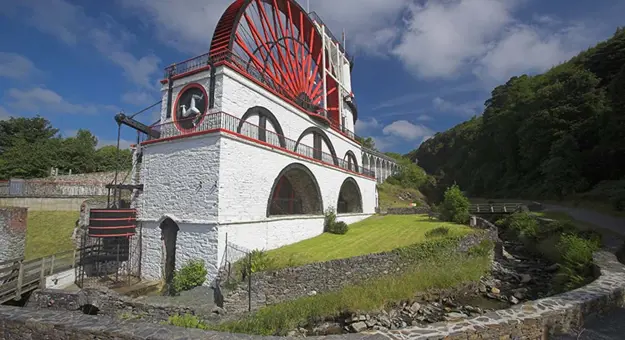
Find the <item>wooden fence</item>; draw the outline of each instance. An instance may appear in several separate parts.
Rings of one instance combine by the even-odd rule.
[[[4,261],[0,262],[0,304],[12,300],[20,300],[24,294],[29,292],[38,288],[45,288],[46,276],[65,271],[74,268],[78,262],[80,254],[80,249],[58,253],[47,257],[29,260],[25,260],[22,258]]]

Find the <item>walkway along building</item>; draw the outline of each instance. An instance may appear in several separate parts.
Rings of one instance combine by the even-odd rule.
[[[226,242],[245,249],[272,249],[316,236],[323,232],[324,210],[335,208],[339,219],[351,224],[374,214],[377,204],[376,183],[391,175],[398,167],[388,156],[362,148],[353,132],[358,113],[351,83],[352,62],[343,44],[335,38],[317,15],[307,13],[293,0],[258,1],[237,0],[227,8],[217,25],[209,53],[168,67],[162,82],[162,106],[160,123],[152,127],[160,136],[142,142],[135,147],[133,173],[134,184],[143,184],[143,190],[134,192],[132,204],[137,213],[138,237],[133,238],[141,250],[141,276],[150,279],[170,278],[173,269],[192,259],[204,259],[209,270],[208,281],[212,281],[225,261]]]

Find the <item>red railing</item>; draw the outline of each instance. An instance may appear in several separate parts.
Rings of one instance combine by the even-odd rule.
[[[293,103],[300,107],[308,114],[314,115],[307,109],[316,105],[310,102],[300,98],[291,98],[288,94],[284,92],[280,86],[276,86],[271,78],[266,76],[263,70],[258,70],[256,66],[252,63],[247,62],[237,55],[231,52],[227,51],[211,57],[207,54],[203,54],[199,56],[171,65],[165,69],[165,76],[163,82],[168,78],[170,71],[173,79],[192,73],[197,70],[203,70],[210,67],[211,61],[217,66],[223,64],[228,64],[236,67],[237,71],[241,72],[249,76],[271,91],[285,98],[289,98]],[[327,114],[320,108],[316,115],[324,118],[332,129],[355,141],[358,141],[357,136],[354,132],[327,119]]]
[[[209,113],[197,119],[190,119],[180,120],[176,122],[169,122],[154,126],[161,134],[159,139],[168,138],[187,135],[209,130],[223,129],[264,143],[276,148],[311,159],[315,159],[324,163],[335,166],[370,177],[375,178],[375,172],[356,165],[347,160],[341,159],[339,155],[333,155],[318,149],[303,144],[272,131],[264,129],[258,126],[223,112]],[[185,126],[195,126],[191,129],[184,129]]]

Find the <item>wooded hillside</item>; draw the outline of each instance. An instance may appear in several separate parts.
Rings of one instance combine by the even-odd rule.
[[[484,197],[562,198],[575,193],[585,192],[600,184],[613,189],[611,195],[625,195],[625,188],[621,188],[625,182],[625,29],[619,28],[613,37],[540,75],[512,77],[506,84],[496,87],[485,104],[484,114],[437,134],[408,155],[413,161],[416,157],[420,166],[437,178],[440,186],[445,187],[455,182],[472,195]]]

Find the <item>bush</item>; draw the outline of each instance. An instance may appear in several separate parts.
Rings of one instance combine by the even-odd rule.
[[[251,253],[251,271],[252,273],[264,271],[274,268],[274,259],[268,256],[266,252],[261,250],[253,250]],[[244,259],[244,261],[246,260],[248,259]]]
[[[341,221],[338,221],[333,224],[329,228],[328,232],[334,234],[343,235],[347,233],[349,229],[349,227],[345,222]]]
[[[333,208],[328,208],[325,214],[324,227],[324,231],[329,233],[342,235],[347,233],[349,229],[348,225],[342,221],[336,221],[336,214]]]
[[[167,323],[168,324],[179,327],[192,328],[196,328],[204,330],[208,330],[208,325],[201,321],[197,316],[189,314],[182,315],[175,315],[169,316]]]
[[[195,287],[200,286],[205,282],[208,272],[206,268],[203,260],[192,260],[183,265],[179,270],[174,273],[173,284],[173,289],[175,293],[180,293],[178,292],[189,290]]]
[[[594,252],[598,250],[600,245],[596,240],[588,240],[574,234],[567,233],[562,235],[556,247],[561,255],[559,278],[559,283],[569,290],[580,286],[586,283],[593,273],[593,260],[592,256]]]
[[[333,224],[336,223],[336,214],[334,208],[331,207],[326,210],[325,214],[324,225],[324,232],[329,232],[330,229]]]
[[[455,184],[445,191],[444,199],[440,207],[440,212],[442,220],[462,224],[466,224],[469,220],[469,207],[470,203],[467,197],[463,194],[458,186]]]
[[[467,254],[472,257],[479,257],[488,256],[493,249],[494,247],[494,243],[490,240],[483,240],[477,245],[473,246],[468,250]]]
[[[512,232],[518,236],[522,239],[526,240],[537,240],[539,233],[539,224],[538,220],[528,213],[520,212],[522,213],[515,213],[510,215],[504,219],[499,221],[496,223],[498,226],[506,228],[508,231]]]
[[[431,238],[436,237],[445,236],[449,234],[449,228],[444,226],[441,226],[434,229],[430,230],[425,233],[425,237],[427,238]]]

